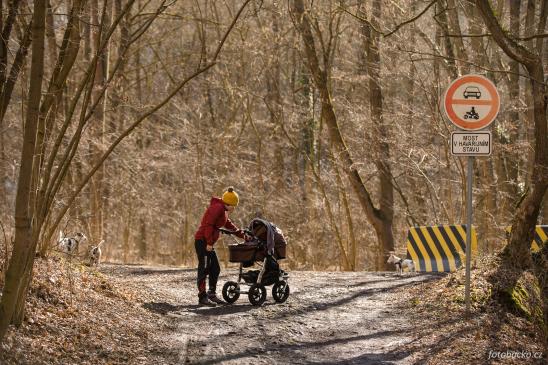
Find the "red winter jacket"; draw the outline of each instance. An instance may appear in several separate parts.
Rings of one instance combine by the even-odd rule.
[[[195,235],[195,240],[205,240],[207,244],[213,246],[219,237],[219,228],[224,227],[232,231],[239,231],[239,229],[232,223],[228,217],[227,211],[224,203],[220,198],[212,197],[210,204],[202,218],[200,226]],[[241,238],[245,238],[243,232],[240,232],[236,235]]]

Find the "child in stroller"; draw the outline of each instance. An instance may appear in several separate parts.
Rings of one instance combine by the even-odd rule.
[[[266,299],[266,287],[272,285],[272,295],[275,301],[279,303],[285,302],[289,295],[290,290],[287,282],[289,275],[279,267],[278,260],[286,258],[286,242],[281,230],[271,223],[262,219],[254,218],[245,232],[249,238],[243,243],[239,242],[229,245],[229,261],[240,263],[238,281],[229,281],[224,284],[222,292],[224,300],[228,303],[233,303],[239,298],[240,294],[248,294],[248,299],[253,306],[261,306]],[[261,270],[242,270],[254,265],[257,262]],[[243,292],[240,288],[240,284],[249,286],[249,290]],[[221,233],[233,234],[235,233],[221,228]]]

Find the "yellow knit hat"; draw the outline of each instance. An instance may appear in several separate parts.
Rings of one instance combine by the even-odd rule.
[[[237,206],[239,201],[239,199],[238,194],[234,191],[233,187],[229,187],[222,195],[222,199],[225,204],[233,206]]]

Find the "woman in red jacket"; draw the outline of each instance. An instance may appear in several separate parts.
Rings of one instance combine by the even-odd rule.
[[[197,279],[199,303],[201,305],[213,306],[224,302],[216,296],[216,286],[220,271],[220,265],[213,247],[219,236],[219,228],[224,227],[230,230],[235,231],[240,238],[244,238],[244,233],[233,224],[227,216],[233,212],[239,201],[238,195],[231,186],[223,193],[222,198],[212,197],[210,204],[202,218],[200,226],[195,235],[195,248],[198,258],[198,272]],[[209,276],[209,290],[206,294],[206,277]]]

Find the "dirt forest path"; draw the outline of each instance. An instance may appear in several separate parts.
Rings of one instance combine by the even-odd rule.
[[[277,304],[273,300],[269,289],[266,303],[261,307],[252,307],[244,294],[235,304],[213,308],[197,307],[194,283],[196,270],[132,266],[106,265],[100,270],[133,288],[137,287],[144,295],[143,306],[152,312],[161,314],[169,325],[165,335],[167,347],[172,349],[170,356],[173,363],[220,364],[307,364],[311,363],[332,364],[411,364],[421,360],[418,354],[403,350],[404,346],[414,341],[413,334],[409,329],[416,326],[406,314],[405,292],[409,287],[437,278],[429,275],[411,275],[399,277],[392,273],[359,273],[291,272],[289,282],[292,290],[287,303]],[[225,270],[219,281],[219,287],[227,280],[234,280],[237,274],[235,270]]]

